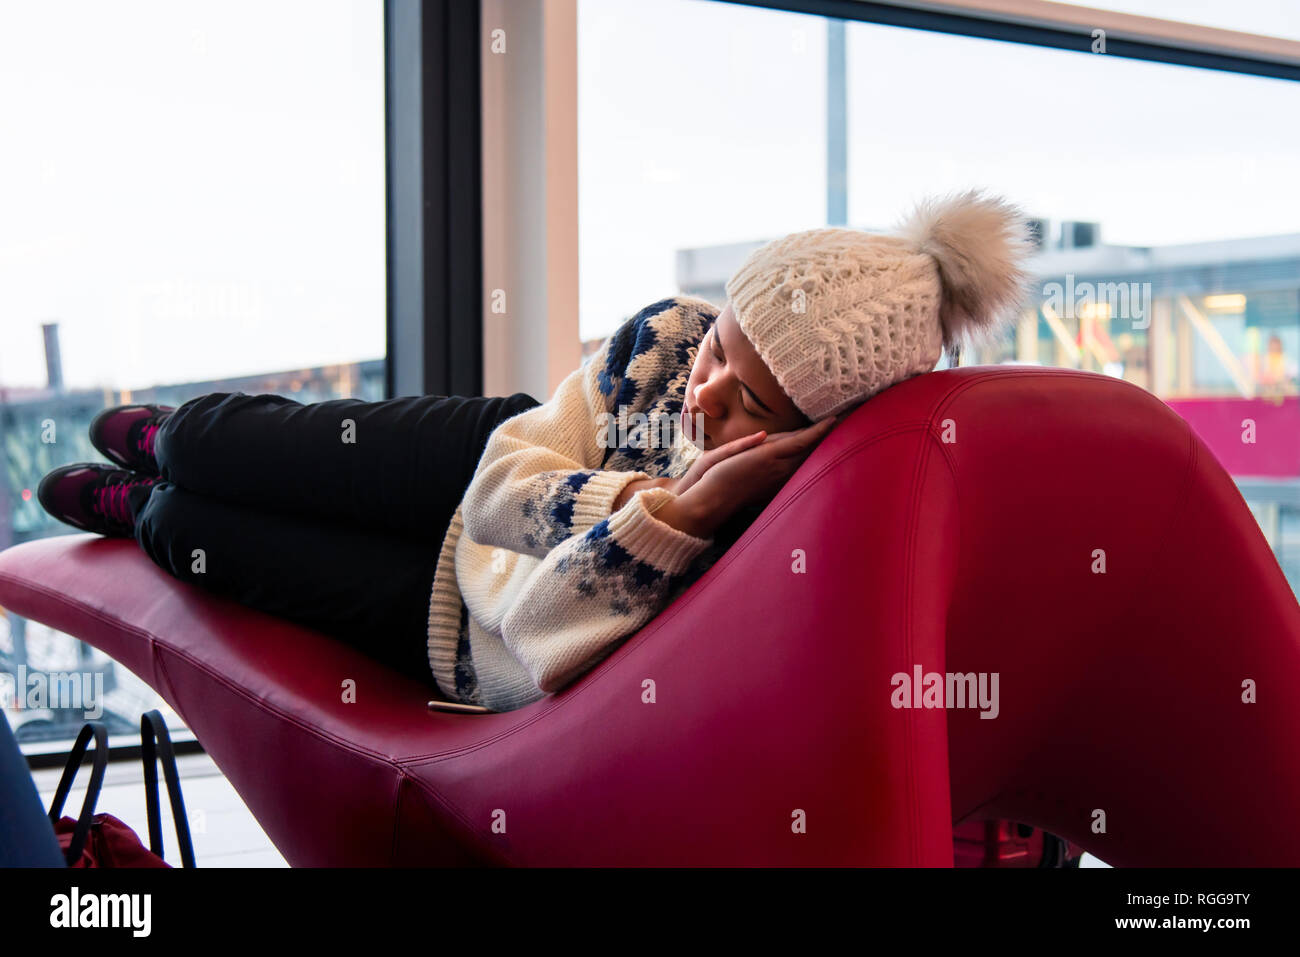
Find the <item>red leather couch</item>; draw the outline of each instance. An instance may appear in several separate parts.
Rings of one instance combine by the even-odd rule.
[[[428,712],[425,690],[342,644],[172,580],[129,542],[76,534],[26,543],[0,554],[0,605],[91,642],[144,678],[182,715],[291,865],[954,865],[954,825],[990,819],[1030,823],[1065,838],[1113,865],[1300,865],[1300,607],[1236,486],[1182,419],[1146,391],[1100,374],[1022,367],[976,367],[921,375],[875,396],[825,439],[742,539],[677,601],[570,688],[522,710],[486,716]],[[894,675],[927,672],[998,675],[996,718],[989,708],[898,707]],[[338,674],[356,677],[358,701],[343,704]]]

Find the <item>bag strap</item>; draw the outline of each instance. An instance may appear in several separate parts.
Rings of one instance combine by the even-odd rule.
[[[50,822],[56,825],[61,816],[64,803],[70,791],[73,780],[83,761],[89,739],[93,734],[96,744],[93,757],[92,774],[75,828],[72,841],[65,854],[65,863],[70,866],[81,857],[87,842],[96,804],[102,785],[107,763],[107,726],[101,722],[88,720],[82,727],[72,749],[55,794],[49,813]]]
[[[181,791],[173,747],[161,712],[155,709],[141,716],[142,752],[150,844],[150,852],[163,859],[160,800],[156,761],[161,758],[171,806],[181,852],[183,868],[196,868],[195,860],[188,820]]]

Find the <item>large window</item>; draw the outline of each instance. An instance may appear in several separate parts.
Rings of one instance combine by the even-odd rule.
[[[1084,369],[1125,378],[1167,401],[1198,430],[1243,489],[1294,588],[1300,588],[1300,193],[1293,185],[1300,156],[1300,82],[941,33],[694,0],[579,0],[581,330],[588,351],[639,305],[675,290],[725,303],[725,281],[755,246],[792,231],[828,225],[887,230],[921,197],[979,185],[1014,200],[1039,221],[1042,243],[1034,262],[1038,290],[1017,328],[995,347],[962,356],[962,363],[1031,363]],[[1217,5],[1132,0],[1103,7],[1285,37],[1296,36],[1294,3]],[[1244,447],[1226,424],[1248,416],[1269,422],[1269,446]],[[846,222],[829,222],[836,208],[847,208]]]
[[[308,402],[343,396],[383,398],[385,345],[384,43],[381,0],[234,0],[176,3],[169,0],[55,0],[0,6],[0,292],[0,546],[75,531],[42,511],[34,494],[42,474],[63,463],[102,460],[85,435],[90,418],[105,406],[131,401],[178,402],[211,391],[277,392]],[[114,733],[137,734],[140,712],[160,706],[174,727],[181,723],[146,685],[80,642],[8,613],[0,614],[0,693],[23,748],[64,750],[84,719],[81,709],[14,709],[18,670],[103,674],[105,719]]]

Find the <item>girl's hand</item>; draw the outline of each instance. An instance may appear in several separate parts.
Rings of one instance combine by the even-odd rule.
[[[829,417],[802,429],[772,434],[761,431],[733,441],[703,454],[679,482],[685,482],[705,458],[709,459],[699,475],[679,494],[673,514],[682,516],[691,533],[701,537],[710,537],[737,511],[748,505],[768,502],[799,467],[820,441],[843,417]]]
[[[663,487],[679,496],[692,485],[713,465],[759,442],[763,433],[759,432],[738,439],[712,450],[701,453],[693,463],[687,473],[677,478],[665,477],[631,481],[615,499],[612,510],[617,512],[636,492],[653,487]]]
[[[692,464],[684,475],[674,480],[668,488],[679,496],[699,481],[708,470],[718,463],[764,441],[765,432],[760,431],[734,440],[716,448],[701,453]]]

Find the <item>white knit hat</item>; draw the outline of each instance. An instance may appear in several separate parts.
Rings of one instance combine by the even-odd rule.
[[[1001,199],[982,197],[974,191],[921,202],[891,236],[835,226],[794,233],[756,249],[725,285],[737,322],[791,401],[813,422],[835,414],[908,377],[933,370],[943,351],[964,340],[993,340],[1013,321],[1028,290],[1024,263],[1033,248],[1024,214]]]

